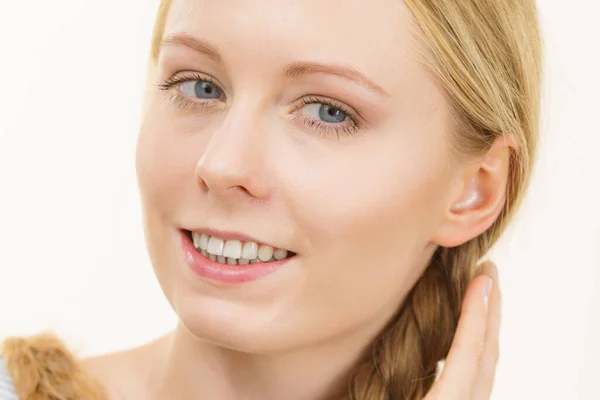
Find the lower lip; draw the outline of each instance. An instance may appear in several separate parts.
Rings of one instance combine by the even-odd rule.
[[[244,265],[232,265],[217,263],[204,256],[196,249],[187,233],[180,231],[181,239],[185,260],[191,268],[194,273],[202,277],[228,284],[240,284],[259,280],[275,272],[284,266],[292,257],[283,260],[264,263],[259,263]]]

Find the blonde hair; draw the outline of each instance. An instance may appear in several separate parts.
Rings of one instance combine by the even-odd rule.
[[[16,392],[19,399],[26,400],[46,400],[75,399],[106,400],[107,396],[103,388],[97,380],[83,368],[75,354],[71,353],[60,339],[52,333],[42,333],[35,336],[24,338],[7,338],[0,347],[0,351],[5,359],[7,367],[13,379]]]
[[[505,205],[495,223],[483,234],[458,247],[438,249],[425,272],[411,291],[395,317],[374,342],[369,356],[356,369],[350,378],[345,398],[374,400],[395,399],[422,399],[434,382],[438,362],[447,356],[455,331],[466,286],[476,272],[477,264],[497,240],[520,204],[532,171],[538,139],[541,75],[541,47],[535,0],[404,0],[411,12],[419,32],[417,38],[423,47],[421,62],[437,81],[454,111],[455,121],[455,152],[457,156],[468,157],[485,154],[497,137],[510,134],[517,146],[511,151],[509,177]],[[156,64],[171,0],[161,0],[153,35],[150,65]]]

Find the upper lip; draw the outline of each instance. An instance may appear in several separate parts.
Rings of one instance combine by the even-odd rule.
[[[269,245],[275,248],[285,249],[289,251],[290,250],[284,247],[279,247],[269,243],[238,232],[228,231],[222,231],[214,229],[204,228],[200,228],[198,229],[189,229],[189,231],[199,234],[205,234],[209,236],[214,236],[224,240],[237,240],[245,242],[256,242],[254,243]]]

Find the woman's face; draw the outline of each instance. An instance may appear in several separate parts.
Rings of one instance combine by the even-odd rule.
[[[373,334],[390,318],[421,274],[436,245],[432,242],[446,214],[458,173],[450,154],[449,111],[442,93],[419,64],[418,48],[409,12],[400,0],[308,0],[296,1],[266,0],[173,0],[153,81],[161,87],[150,86],[138,145],[137,168],[150,256],[163,291],[189,332],[220,345],[246,351],[263,352],[307,345],[360,332]],[[191,244],[188,231],[211,234],[208,250],[218,254],[223,244],[233,259],[253,253],[255,246],[270,257],[268,245],[295,255],[281,262],[222,266],[201,255]],[[230,245],[219,240],[243,239]]]

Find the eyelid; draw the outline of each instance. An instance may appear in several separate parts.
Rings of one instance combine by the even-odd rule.
[[[365,124],[365,120],[354,108],[349,106],[342,102],[326,96],[312,95],[307,95],[295,102],[291,110],[291,114],[296,112],[306,105],[313,104],[325,104],[338,109],[345,113],[348,118],[352,121],[351,125],[354,125],[360,128]],[[330,124],[341,126],[345,123],[340,123],[338,124]]]
[[[337,100],[324,96],[312,95],[308,95],[302,97],[293,104],[290,109],[290,113],[292,117],[291,121],[300,124],[304,127],[317,132],[324,137],[334,136],[340,140],[342,135],[353,136],[359,133],[363,128],[364,121],[360,115],[352,108]],[[349,121],[338,123],[329,123],[308,117],[297,111],[310,104],[324,104],[336,108],[345,113]]]
[[[193,71],[180,71],[166,79],[161,81],[156,85],[159,90],[164,91],[168,94],[167,99],[170,104],[178,108],[185,110],[205,110],[207,111],[221,107],[226,99],[225,91],[220,83],[210,75],[205,74]],[[179,87],[182,84],[191,81],[204,81],[209,82],[217,87],[221,91],[222,97],[215,99],[202,99],[189,96],[183,93]]]
[[[354,110],[354,108],[349,106],[344,103],[334,99],[325,96],[313,95],[308,95],[303,97],[297,101],[301,104],[293,106],[293,112],[305,105],[319,103],[328,105],[333,107],[339,109],[349,116],[356,117],[360,117],[359,113]]]
[[[157,86],[160,90],[170,90],[177,85],[187,82],[192,81],[205,81],[210,83],[218,87],[224,97],[226,92],[224,86],[213,77],[209,75],[197,72],[189,71],[175,73],[175,74],[170,77],[158,83]],[[208,101],[199,99],[197,100],[204,101]]]

